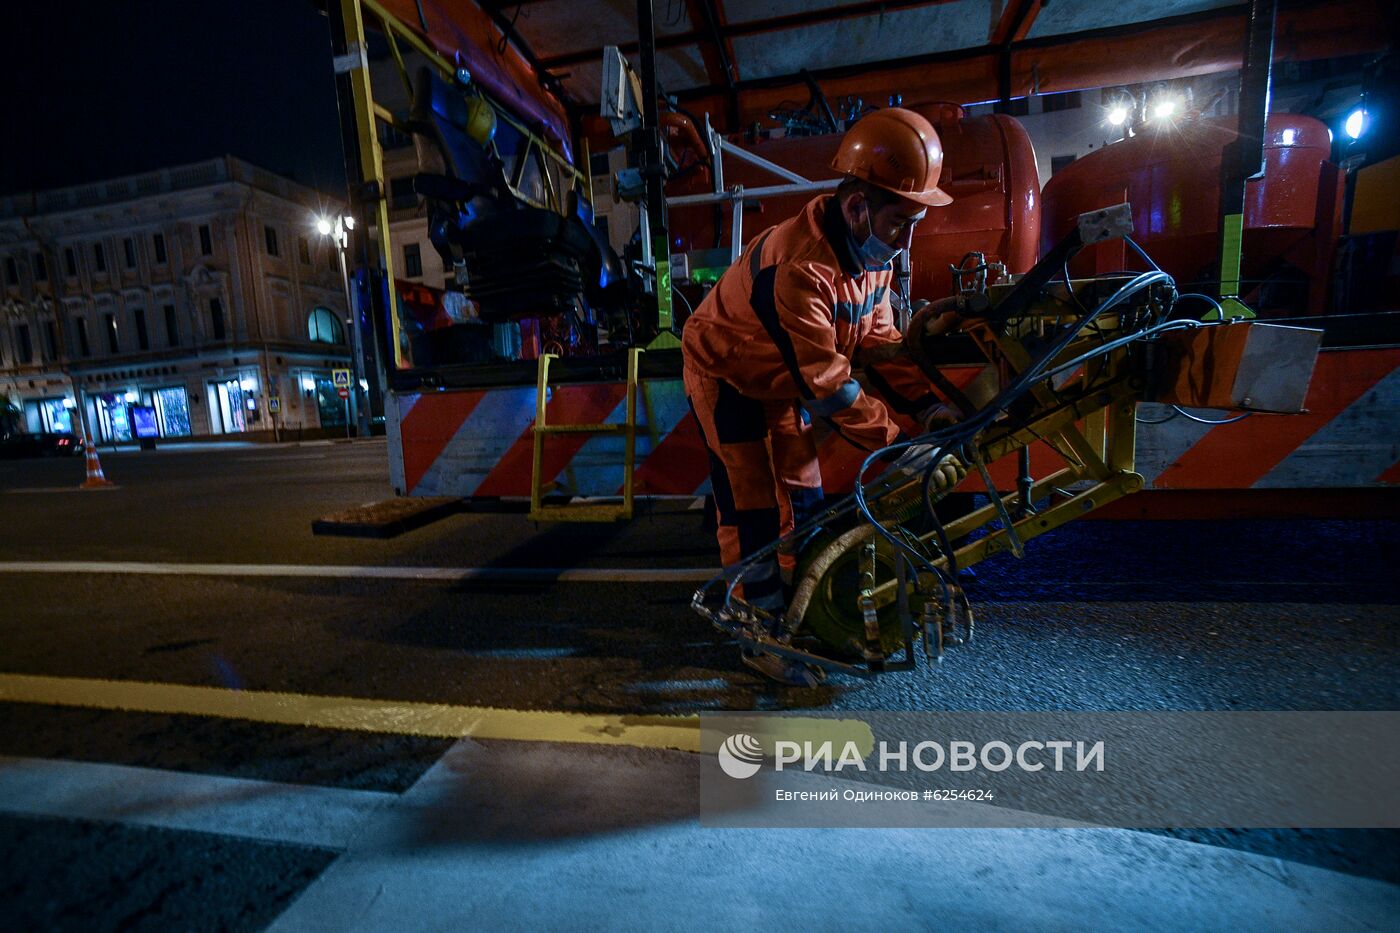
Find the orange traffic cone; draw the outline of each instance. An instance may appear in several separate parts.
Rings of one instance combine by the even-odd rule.
[[[85,442],[86,479],[81,488],[88,489],[110,487],[116,485],[105,478],[95,447],[90,441]]]

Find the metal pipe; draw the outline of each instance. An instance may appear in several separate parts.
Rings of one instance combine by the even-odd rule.
[[[1240,84],[1238,137],[1226,147],[1222,159],[1220,296],[1225,297],[1239,295],[1242,235],[1245,206],[1246,182],[1262,175],[1264,139],[1267,127],[1273,44],[1278,0],[1251,0]]]
[[[665,233],[666,224],[663,185],[664,166],[662,162],[656,70],[654,25],[652,0],[638,0],[637,4],[642,94],[642,115],[643,123],[639,148],[643,159],[642,170],[646,185],[646,200],[653,229],[653,236]]]
[[[341,228],[337,232],[336,246],[339,257],[344,297],[351,327],[351,345],[353,357],[352,377],[355,381],[350,394],[358,434],[362,438],[370,437],[370,399],[367,376],[364,361],[364,349],[362,341],[361,316],[350,281],[349,268],[347,263],[348,241],[348,231],[344,229],[344,218],[338,218],[337,222]],[[364,392],[364,402],[359,401]]]
[[[750,189],[738,186],[720,194],[706,194],[690,195],[667,199],[668,206],[683,206],[699,204],[721,203],[726,201],[747,200],[755,200],[767,197],[833,190],[840,184],[840,178],[831,180],[754,188]]]
[[[650,232],[652,263],[655,269],[656,322],[659,331],[669,331],[673,325],[669,263],[669,244],[664,183],[665,169],[660,126],[655,58],[656,48],[652,0],[637,0],[637,7],[642,93],[642,127],[634,133],[635,146],[641,157],[640,167],[645,184],[645,201]]]
[[[731,213],[730,252],[730,263],[737,262],[742,253],[743,239],[743,202],[742,198],[743,190],[742,186],[736,186],[737,197],[733,201]]]
[[[718,194],[724,192],[724,182],[721,149],[722,140],[719,134],[713,129],[708,111],[704,115],[704,130],[712,160],[711,172],[714,186],[714,192]]]

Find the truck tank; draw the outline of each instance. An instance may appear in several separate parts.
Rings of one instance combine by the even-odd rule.
[[[1081,157],[1056,173],[1044,186],[1042,246],[1047,249],[1069,230],[1080,213],[1129,200],[1133,204],[1135,239],[1186,290],[1215,291],[1219,278],[1221,165],[1224,148],[1237,138],[1235,117],[1198,120],[1158,131],[1148,126],[1144,132]],[[1269,116],[1264,146],[1264,177],[1247,182],[1242,270],[1244,298],[1248,303],[1275,316],[1325,313],[1327,303],[1327,280],[1340,222],[1342,175],[1329,159],[1331,140],[1326,125],[1308,116],[1279,113]],[[1086,248],[1070,265],[1075,276],[1143,267],[1119,242]]]

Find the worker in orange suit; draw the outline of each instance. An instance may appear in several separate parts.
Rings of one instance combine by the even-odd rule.
[[[758,552],[815,513],[823,499],[812,420],[819,419],[857,448],[873,452],[905,438],[884,403],[863,391],[851,369],[862,350],[900,341],[890,305],[894,260],[910,244],[914,228],[930,208],[950,204],[951,198],[938,187],[943,155],[938,135],[924,117],[906,109],[888,108],[864,116],[846,134],[831,166],[845,177],[834,193],[816,197],[797,215],[757,235],[687,320],[682,338],[684,387],[708,448],[722,562],[728,567]],[[779,618],[795,573],[796,554],[784,553],[744,577],[743,599]],[[743,662],[781,683],[810,686],[820,682],[822,672],[800,662],[745,651]],[[935,396],[910,401],[925,427],[948,412]],[[961,478],[939,468],[935,478],[941,486]]]

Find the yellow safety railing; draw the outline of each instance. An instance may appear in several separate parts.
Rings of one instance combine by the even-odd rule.
[[[618,423],[572,424],[551,425],[546,421],[550,362],[558,357],[547,352],[540,356],[538,365],[536,418],[533,428],[532,488],[530,518],[537,521],[609,522],[629,519],[633,516],[637,411],[641,349],[635,348],[629,350],[624,422]],[[553,504],[546,505],[543,501],[549,490],[542,475],[544,446],[546,437],[571,434],[621,434],[624,439],[622,499],[620,504],[593,502]]]

